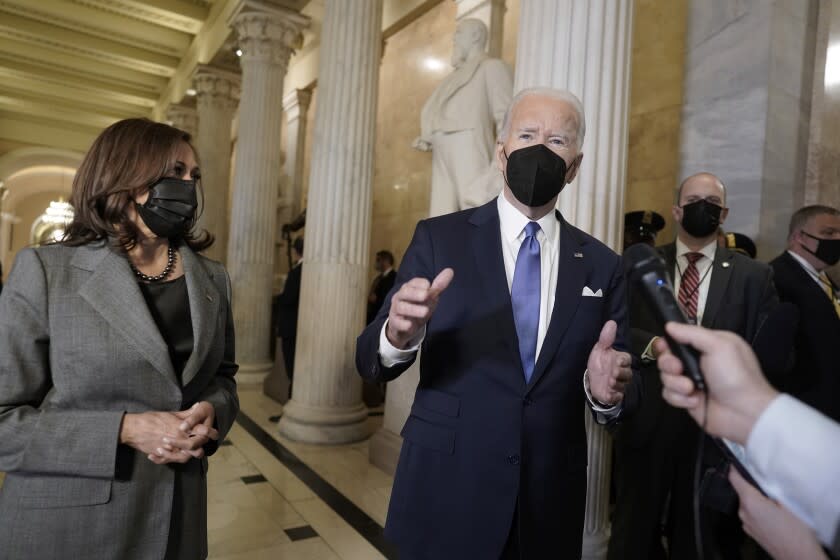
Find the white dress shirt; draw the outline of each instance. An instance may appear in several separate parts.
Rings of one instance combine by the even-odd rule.
[[[746,444],[746,464],[756,480],[768,495],[781,503],[814,530],[820,541],[827,546],[834,546],[840,527],[840,430],[840,425],[817,411],[794,398],[784,394],[777,397],[761,415],[753,427]]]
[[[538,360],[551,318],[555,300],[558,272],[558,258],[560,242],[560,226],[558,218],[553,211],[536,221],[541,226],[537,236],[540,247],[541,276],[540,281],[540,313],[536,352],[535,356]],[[501,241],[506,278],[509,291],[512,287],[516,261],[520,247],[525,237],[525,227],[531,220],[514,207],[501,193],[496,200],[500,219]],[[410,342],[408,348],[401,350],[393,346],[387,338],[386,333],[388,323],[387,319],[380,333],[379,355],[383,366],[388,367],[411,360],[420,347],[425,336],[425,328]],[[621,406],[602,407],[595,403],[590,393],[587,380],[584,378],[584,388],[586,396],[595,412],[604,415],[598,417],[600,422],[615,416],[621,411]]]
[[[699,251],[703,256],[695,263],[699,276],[700,283],[698,288],[697,313],[697,324],[700,325],[702,321],[712,276],[714,272],[712,268],[717,248],[717,239],[705,246]],[[685,272],[689,264],[686,254],[692,252],[678,237],[676,243],[676,260],[674,274],[674,282],[675,296],[678,296],[681,284],[682,276]]]
[[[825,291],[826,287],[824,283],[820,278],[820,272],[815,269],[806,259],[792,251],[788,250],[787,253],[797,261],[808,274],[816,284],[820,287],[821,291]]]

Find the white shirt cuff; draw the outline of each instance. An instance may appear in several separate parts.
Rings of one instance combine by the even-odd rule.
[[[622,409],[622,404],[620,403],[609,406],[603,406],[597,403],[591,393],[589,385],[589,374],[587,369],[584,373],[583,380],[584,392],[591,408],[596,414],[596,418],[600,423],[604,423],[609,420],[616,418],[620,413]]]
[[[826,491],[837,487],[840,477],[837,466],[840,461],[840,452],[836,445],[840,435],[840,427],[830,419],[790,396],[782,394],[772,401],[756,422],[747,440],[746,453],[750,466],[758,473],[757,479],[769,496],[778,500],[815,531],[822,544],[831,545],[840,519],[840,501],[826,498]]]
[[[384,323],[380,332],[379,345],[379,353],[381,364],[386,368],[390,368],[402,363],[411,361],[416,353],[419,349],[425,337],[426,331],[425,324],[422,329],[413,339],[409,341],[409,347],[405,349],[398,349],[387,339],[386,330],[389,323],[389,318]]]
[[[653,343],[660,337],[653,337],[648,344],[645,349],[641,356],[642,360],[647,363],[651,362],[655,362],[656,360],[653,353]]]

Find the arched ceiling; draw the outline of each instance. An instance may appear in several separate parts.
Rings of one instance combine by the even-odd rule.
[[[180,101],[191,84],[192,71],[197,64],[213,63],[227,66],[236,65],[231,34],[226,20],[243,0],[0,0],[0,153],[19,147],[42,146],[84,151],[99,131],[119,119],[137,116],[161,118],[170,103]],[[295,9],[302,9],[308,0],[272,0]]]

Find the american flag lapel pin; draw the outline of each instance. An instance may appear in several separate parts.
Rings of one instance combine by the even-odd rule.
[[[574,254],[574,258],[583,258],[583,253],[579,252],[575,252]]]

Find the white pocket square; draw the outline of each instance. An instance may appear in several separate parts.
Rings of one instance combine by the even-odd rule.
[[[588,287],[584,287],[581,295],[584,297],[603,297],[602,289],[598,289],[598,290],[594,292],[587,286]]]

